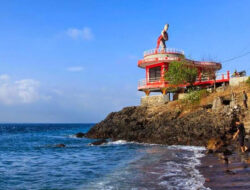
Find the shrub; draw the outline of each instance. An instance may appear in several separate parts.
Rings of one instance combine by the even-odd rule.
[[[201,99],[205,97],[209,94],[207,90],[205,89],[201,89],[203,90],[195,90],[189,91],[186,97],[184,98],[183,103],[187,105],[195,105],[199,104]]]

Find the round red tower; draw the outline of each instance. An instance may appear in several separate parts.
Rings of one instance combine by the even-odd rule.
[[[155,49],[144,52],[144,58],[138,61],[138,67],[145,69],[146,73],[145,79],[140,80],[138,86],[138,91],[144,91],[147,96],[152,92],[160,92],[165,95],[170,85],[164,78],[165,72],[167,72],[170,64],[174,61],[180,61],[184,63],[188,66],[197,68],[198,74],[197,80],[194,85],[197,86],[206,87],[215,83],[228,83],[230,78],[229,71],[225,74],[216,75],[216,72],[222,68],[221,63],[216,62],[204,61],[197,61],[186,59],[183,51],[169,48],[165,49],[159,50]],[[212,71],[216,77],[216,80],[208,77],[211,76]],[[188,85],[184,84],[180,87],[185,87]]]

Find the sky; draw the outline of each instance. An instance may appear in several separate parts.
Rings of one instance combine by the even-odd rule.
[[[169,39],[167,47],[183,50],[188,58],[199,60],[212,60],[222,62],[223,68],[221,72],[239,70],[250,72],[250,54],[229,62],[223,61],[250,52],[250,0],[194,0],[190,1],[182,0],[77,0],[72,1],[66,0],[0,0],[0,122],[5,123],[93,123],[103,120],[109,112],[117,111],[126,106],[139,105],[143,93],[137,91],[138,80],[145,77],[145,71],[137,66],[137,60],[142,59],[143,51],[155,48],[157,38],[166,23],[169,23]]]

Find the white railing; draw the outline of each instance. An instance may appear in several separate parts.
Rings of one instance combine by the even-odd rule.
[[[149,82],[157,82],[161,81],[161,77],[156,77],[158,78],[149,78]]]
[[[151,78],[147,81],[146,79],[142,79],[138,81],[138,85],[139,89],[140,87],[144,87],[148,85],[154,85],[154,83],[163,82],[165,81],[163,79],[159,77],[160,78]]]
[[[139,88],[142,87],[146,86],[146,79],[142,79],[138,81],[138,86]]]
[[[145,51],[144,52],[144,56],[150,55],[160,53],[164,52],[162,53],[176,53],[184,55],[184,51],[175,49],[176,48],[165,48],[167,49],[162,49],[156,50],[158,49],[153,49]]]
[[[228,73],[216,73],[216,80],[230,79],[228,77]]]
[[[217,80],[230,79],[228,77],[228,73],[216,73],[216,82]],[[203,75],[201,78],[201,82],[208,81],[209,81],[213,80],[213,78],[208,76],[209,75]],[[197,77],[197,83],[199,80],[200,82],[199,77]]]

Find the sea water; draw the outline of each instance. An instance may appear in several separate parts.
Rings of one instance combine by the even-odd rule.
[[[134,143],[123,141],[110,142],[100,146],[92,146],[88,144],[94,141],[86,138],[77,138],[73,135],[78,132],[87,132],[94,124],[0,124],[0,190],[15,190],[44,189],[80,190],[123,189],[141,190],[152,189],[174,189],[188,190],[197,189],[206,189],[203,185],[205,181],[203,176],[198,172],[197,167],[200,163],[199,158],[203,156],[204,149],[200,147],[176,146],[166,146]],[[66,144],[65,148],[56,147],[57,144]]]

